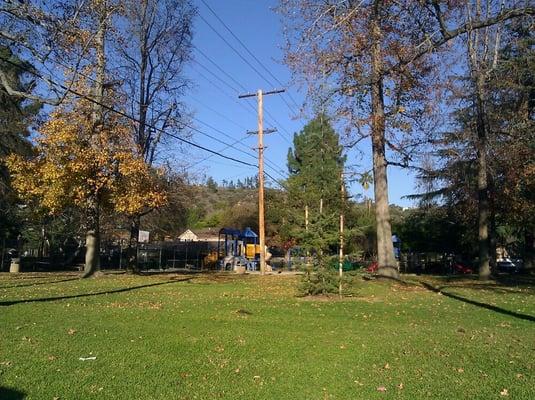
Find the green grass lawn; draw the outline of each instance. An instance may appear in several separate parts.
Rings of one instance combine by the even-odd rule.
[[[471,281],[405,277],[411,284],[370,281],[357,281],[356,297],[342,299],[296,298],[297,276],[237,276],[233,275],[145,276],[108,275],[84,281],[67,274],[0,274],[0,399],[395,399],[535,399],[535,285],[508,286]],[[417,282],[425,279],[428,288]],[[81,361],[81,357],[97,359]]]

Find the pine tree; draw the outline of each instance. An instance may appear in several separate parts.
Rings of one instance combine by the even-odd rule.
[[[0,247],[4,244],[8,236],[15,237],[20,226],[16,204],[17,199],[11,187],[8,170],[3,163],[4,158],[10,154],[29,155],[32,150],[31,142],[27,139],[29,135],[29,127],[39,110],[41,106],[38,102],[15,96],[9,95],[5,88],[0,84]],[[9,81],[9,86],[22,93],[31,91],[32,83],[25,75],[24,70],[32,67],[22,63],[18,58],[14,56],[10,48],[0,45],[0,59],[9,61],[0,61],[0,67]]]
[[[340,211],[340,176],[343,170],[345,158],[342,154],[342,148],[339,143],[339,137],[332,127],[328,118],[320,114],[306,125],[301,132],[294,136],[294,148],[288,150],[288,167],[290,176],[288,180],[288,207],[289,213],[288,223],[291,228],[287,231],[298,240],[299,244],[309,251],[314,251],[319,254],[327,251],[338,243],[338,222]]]

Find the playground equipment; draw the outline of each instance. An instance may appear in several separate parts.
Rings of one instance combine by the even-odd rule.
[[[260,247],[258,243],[258,235],[248,227],[242,231],[232,228],[223,228],[219,231],[218,244],[218,252],[221,268],[225,270],[231,270],[235,271],[243,267],[250,271],[258,269],[260,254]]]

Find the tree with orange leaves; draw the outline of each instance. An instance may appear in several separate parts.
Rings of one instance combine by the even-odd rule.
[[[100,237],[99,228],[100,210],[106,209],[129,216],[137,214],[147,209],[158,207],[166,203],[166,193],[159,185],[154,172],[148,167],[134,142],[128,125],[121,116],[113,112],[105,113],[101,123],[95,128],[93,117],[94,108],[92,103],[83,99],[78,99],[71,102],[67,102],[53,112],[50,119],[41,127],[33,156],[28,158],[16,155],[10,156],[7,161],[13,180],[13,186],[23,200],[37,204],[50,214],[59,214],[67,207],[77,207],[86,213],[86,230],[94,232],[86,238],[86,251],[95,254],[98,260]],[[99,268],[97,259],[85,267],[84,276],[89,276]],[[96,222],[91,216],[95,203],[97,214]]]

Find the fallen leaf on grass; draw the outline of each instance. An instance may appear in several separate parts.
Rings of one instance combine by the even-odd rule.
[[[399,390],[403,390],[404,389],[404,385],[405,384],[401,383],[397,386]]]
[[[509,395],[508,390],[509,389],[504,388],[500,393],[501,396],[507,396]]]
[[[66,332],[70,335],[73,335],[78,332],[77,331],[76,329],[71,328]]]

